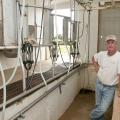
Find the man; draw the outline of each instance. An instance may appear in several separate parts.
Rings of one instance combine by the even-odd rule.
[[[92,60],[94,65],[97,72],[96,90],[96,105],[94,109],[92,111],[90,115],[91,116],[91,120],[104,120],[104,113],[105,113],[112,102],[113,98],[114,98],[115,88],[117,84],[120,84],[120,52],[117,51],[117,39],[115,35],[108,35],[105,40],[106,42],[107,51],[103,51],[98,53],[93,56]]]

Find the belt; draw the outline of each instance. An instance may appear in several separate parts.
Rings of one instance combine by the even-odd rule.
[[[98,82],[104,86],[109,87],[116,87],[118,85],[109,85],[103,84],[99,79]]]

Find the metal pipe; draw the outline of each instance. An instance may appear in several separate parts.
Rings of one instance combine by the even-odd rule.
[[[26,89],[26,84],[25,73],[25,69],[22,61],[23,61],[21,56],[20,55],[19,60],[21,65],[22,71],[23,83],[23,91],[27,90]]]
[[[4,41],[4,23],[3,25],[4,21],[4,17],[3,19],[4,15],[3,10],[3,0],[1,0],[1,10],[2,22],[2,34],[3,42],[3,46],[5,44]]]
[[[13,49],[17,49],[19,47],[17,46],[0,46],[0,50]]]
[[[34,35],[36,42],[37,40],[37,24],[36,19],[37,11],[36,13],[36,8],[35,6],[34,9],[34,23],[35,33],[35,37]],[[34,5],[36,6],[36,0],[34,0]]]
[[[90,16],[91,10],[88,10],[88,62],[89,64],[89,60],[90,56],[89,57],[90,53]]]
[[[44,8],[42,6],[34,5],[25,5],[25,7],[29,7],[38,8],[42,8],[40,9]],[[52,10],[54,9],[50,8],[45,7],[44,9]],[[21,3],[20,6],[22,6]]]
[[[50,14],[54,16],[62,17],[70,19],[70,17],[62,15],[56,14],[52,14],[54,13]]]
[[[6,103],[6,96],[7,98],[6,93],[6,84],[5,77],[1,63],[0,64],[0,69],[2,78],[3,86],[3,108],[1,118],[3,120],[5,119],[5,115]]]

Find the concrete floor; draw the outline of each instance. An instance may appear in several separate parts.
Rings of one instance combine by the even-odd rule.
[[[90,112],[94,106],[95,102],[95,93],[90,91],[81,91],[77,97],[76,97],[74,101],[69,108],[61,117],[59,120],[90,120],[90,117],[89,116]],[[111,120],[112,112],[112,108],[110,108],[106,114],[105,116],[105,120]]]

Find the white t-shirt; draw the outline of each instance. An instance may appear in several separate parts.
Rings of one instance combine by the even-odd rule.
[[[96,53],[94,56],[95,61],[98,62],[98,63],[100,66],[99,70],[97,75],[99,80],[104,84],[107,85],[116,85],[118,82],[118,72],[120,75],[120,52],[117,51],[114,55],[110,56],[107,55],[107,51],[101,51],[103,52]]]

